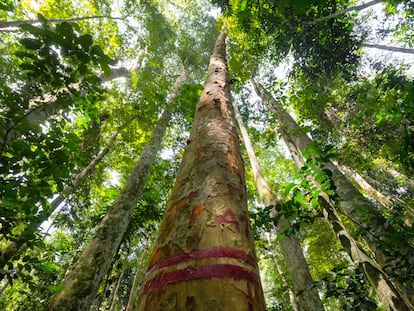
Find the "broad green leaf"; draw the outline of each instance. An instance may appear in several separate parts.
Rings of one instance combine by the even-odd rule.
[[[20,43],[25,46],[25,48],[29,49],[30,50],[35,50],[39,49],[42,45],[42,43],[41,41],[37,39],[27,38],[22,38],[21,40],[20,38]]]
[[[93,44],[93,40],[91,35],[87,34],[83,35],[82,35],[77,38],[78,43],[82,46],[83,50],[88,51],[90,46]]]

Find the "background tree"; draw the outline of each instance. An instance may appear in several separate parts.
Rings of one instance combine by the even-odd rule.
[[[119,247],[114,253],[91,302],[90,310],[135,309],[136,305],[151,247],[183,155],[194,114],[194,104],[202,92],[205,69],[217,31],[216,20],[219,10],[204,0],[175,3],[155,0],[140,2],[48,0],[40,3],[3,1],[0,5],[0,24],[22,26],[1,28],[0,85],[0,250],[17,243],[24,232],[31,231],[25,247],[1,269],[0,308],[7,310],[44,310],[50,298],[63,289],[60,285],[65,275],[78,260],[125,184],[136,160],[142,152],[165,107],[165,102],[182,63],[192,72],[171,105],[174,110],[160,149]],[[393,232],[392,236],[379,236],[412,246],[413,190],[412,183],[412,67],[409,54],[363,47],[367,44],[412,49],[412,6],[410,1],[383,1],[373,6],[371,1],[356,6],[348,1],[219,1],[228,22],[228,54],[230,83],[252,140],[264,176],[270,188],[285,204],[276,205],[292,225],[286,235],[294,233],[300,242],[326,310],[354,309],[358,310],[391,309],[397,301],[377,291],[394,293],[385,277],[409,283],[413,275],[401,265],[398,270],[367,269],[377,261],[362,240],[368,234],[338,211],[338,189],[332,186],[317,159],[330,160],[342,169],[376,210],[383,222],[378,232]],[[269,229],[272,221],[257,195],[251,170],[246,166],[247,197],[260,268],[263,272],[268,310],[290,310],[289,291],[293,287],[287,276],[287,266],[274,243],[269,244],[266,237],[282,238]],[[277,118],[258,101],[248,81],[253,71],[275,99],[319,145],[318,149],[305,150],[308,159],[297,173],[293,161],[285,156],[290,151],[302,154],[289,140],[287,147],[280,143]],[[115,132],[119,132],[115,145],[44,223],[60,196],[74,185],[74,178],[96,158]],[[319,184],[331,197],[330,205],[325,205]],[[394,260],[401,260],[400,252],[395,249]],[[377,253],[392,250],[385,244]],[[322,218],[330,220],[332,231]],[[404,256],[409,264],[412,256]],[[361,220],[367,224],[369,215]],[[274,258],[280,269],[274,268]]]

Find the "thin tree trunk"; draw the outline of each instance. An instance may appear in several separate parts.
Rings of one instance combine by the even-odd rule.
[[[347,166],[334,163],[344,174],[350,176],[358,185],[362,189],[366,196],[377,202],[379,205],[382,212],[385,209],[389,210],[393,210],[393,206],[399,206],[399,208],[403,208],[405,213],[403,217],[404,224],[408,227],[412,226],[414,219],[414,211],[412,207],[404,202],[404,201],[382,189],[381,188],[381,192],[371,185],[370,182],[378,186],[378,182],[375,182],[372,178],[366,179],[367,176],[363,177],[359,173]]]
[[[123,275],[125,270],[123,268],[121,272],[121,273],[118,278],[116,286],[114,290],[113,297],[112,295],[112,300],[109,311],[113,311],[115,307],[117,299],[117,297],[120,287]]]
[[[387,238],[396,234],[392,227],[386,225],[386,220],[377,210],[375,206],[370,202],[352,185],[332,162],[329,161],[322,163],[324,168],[330,172],[332,181],[339,199],[338,205],[346,216],[356,224],[362,230],[361,234],[367,244],[375,255],[375,259],[381,270],[397,275],[389,280],[393,280],[394,287],[398,290],[398,294],[403,300],[400,304],[405,306],[405,310],[414,310],[414,285],[411,280],[405,281],[400,278],[405,277],[411,278],[408,263],[403,262],[414,255],[412,247],[406,242],[396,241],[391,241]],[[312,141],[300,128],[290,115],[278,105],[276,101],[270,96],[266,92],[253,78],[252,82],[258,93],[264,100],[268,107],[277,117],[279,121],[281,129],[286,133],[293,144],[302,152]]]
[[[399,47],[395,47],[384,45],[378,44],[364,43],[360,46],[367,48],[371,48],[383,50],[387,51],[403,53],[410,54],[414,54],[414,49]]]
[[[167,208],[160,226],[158,239],[152,252],[146,278],[140,294],[137,310],[234,310],[265,311],[265,304],[255,252],[255,248],[248,215],[243,166],[231,103],[231,98],[225,48],[226,33],[222,32],[218,38],[210,62],[203,92],[197,105],[191,133]]]
[[[162,114],[138,161],[136,163],[123,188],[115,201],[99,225],[97,230],[70,272],[66,276],[62,283],[65,288],[53,297],[48,310],[64,311],[69,310],[76,310],[80,311],[88,309],[96,294],[103,278],[111,263],[112,258],[115,254],[121,242],[130,220],[132,213],[135,208],[137,203],[141,196],[151,168],[154,161],[172,114],[172,109],[171,105],[172,101],[178,94],[180,87],[187,77],[188,72],[185,69],[177,79],[171,95],[168,100],[168,105]]]
[[[99,19],[103,18],[115,20],[123,20],[126,18],[124,17],[116,17],[105,15],[93,15],[91,16],[72,17],[68,18],[47,18],[48,23],[49,22],[73,22],[85,20],[95,19]],[[42,23],[39,19],[35,19],[33,20],[11,21],[0,20],[0,33],[2,28],[19,27],[20,25],[27,24],[32,24],[30,25]]]
[[[110,267],[106,273],[105,278],[106,279],[100,283],[102,283],[100,287],[102,287],[104,291],[98,293],[93,302],[98,302],[93,305],[89,307],[89,311],[98,311],[102,308],[101,307],[106,295],[105,291],[108,289],[110,285],[108,285],[110,280],[111,274],[113,270],[116,259],[114,257],[111,263]],[[118,247],[117,254],[119,254],[119,249]],[[76,262],[75,260],[72,262]],[[82,235],[85,236],[85,234]]]
[[[334,163],[344,174],[349,175],[353,179],[369,198],[371,198],[380,204],[381,208],[392,209],[394,205],[398,205],[404,208],[406,214],[404,218],[404,222],[408,227],[411,226],[414,219],[414,212],[413,208],[400,199],[394,195],[389,193],[380,186],[379,186],[377,182],[368,176],[361,176],[358,172],[347,166]],[[378,186],[382,191],[378,190],[374,186]],[[370,184],[373,183],[373,185]]]
[[[350,264],[355,266],[359,266],[367,278],[376,294],[386,310],[393,311],[407,310],[404,302],[387,275],[383,272],[380,266],[371,258],[366,254],[363,247],[353,238],[344,224],[334,204],[327,194],[323,190],[319,201],[322,208],[324,217],[347,254],[347,258]],[[299,169],[304,165],[305,161],[300,152],[290,140],[287,134],[280,130],[283,138],[296,165]],[[309,177],[316,185],[317,183],[312,176]]]
[[[268,243],[271,247],[271,250],[273,261],[280,277],[283,285],[287,290],[292,309],[295,311],[300,311],[296,302],[296,298],[287,281],[287,279],[277,257],[277,250],[275,246],[273,246],[273,242],[269,234],[267,237]]]
[[[144,249],[139,262],[140,264],[137,268],[134,278],[132,286],[130,290],[128,302],[125,311],[132,311],[135,307],[136,309],[136,302],[139,294],[138,289],[139,284],[141,284],[145,274],[143,268],[144,270],[142,263],[145,262],[145,258],[149,249],[149,240],[150,242],[149,235],[147,236],[146,237],[146,241]]]
[[[400,180],[404,183],[406,187],[412,191],[414,191],[414,180],[401,173],[396,170],[385,166],[386,165],[381,165],[381,170],[384,170],[390,175],[397,181]]]
[[[374,0],[366,3],[348,8],[338,11],[326,16],[319,18],[316,19],[311,22],[306,23],[309,24],[315,24],[322,21],[326,21],[328,20],[347,13],[354,11],[360,11],[371,6],[384,2],[388,1],[386,0]]]
[[[63,191],[54,199],[50,202],[50,206],[38,216],[36,222],[31,224],[12,242],[0,252],[0,268],[2,268],[13,258],[24,249],[26,244],[33,236],[34,232],[36,232],[42,223],[48,219],[57,209],[61,203],[65,200],[65,198],[74,192],[78,188],[85,178],[101,161],[109,151],[112,144],[116,139],[118,135],[118,131],[112,135],[112,136],[105,147],[100,152],[82,171],[75,176],[71,185],[65,187]],[[5,275],[0,274],[0,279]]]
[[[393,204],[391,199],[390,199],[386,196],[376,189],[370,184],[359,174],[355,171],[353,170],[349,167],[344,165],[340,165],[336,164],[341,171],[346,175],[350,176],[359,186],[366,194],[369,197],[376,201],[384,208],[389,207]]]
[[[29,101],[29,106],[24,113],[15,123],[7,124],[0,138],[0,143],[6,144],[4,143],[18,139],[25,133],[18,128],[21,122],[26,122],[33,126],[37,126],[43,123],[58,112],[60,108],[58,107],[59,99],[62,93],[67,93],[72,99],[72,94],[66,86],[62,88],[45,94]],[[131,72],[139,69],[141,64],[137,63],[134,67],[129,70],[125,67],[111,68],[109,77],[104,76],[102,73],[98,73],[98,77],[101,79],[102,83],[111,81],[120,78],[128,78],[131,76]],[[74,83],[69,86],[78,91],[80,91],[78,83]]]
[[[323,306],[316,287],[312,286],[314,282],[311,275],[299,241],[295,235],[285,236],[279,242],[279,247],[284,258],[295,290],[298,310],[324,310]],[[233,106],[237,120],[251,165],[256,185],[259,195],[263,201],[265,206],[271,206],[276,204],[278,200],[266,182],[262,174],[259,164],[243,121],[238,109],[237,105],[234,101]],[[279,221],[275,229],[278,234],[282,234],[290,225],[289,220],[282,216]],[[274,209],[274,217],[278,213]]]

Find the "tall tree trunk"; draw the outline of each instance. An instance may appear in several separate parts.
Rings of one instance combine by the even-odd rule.
[[[351,177],[366,194],[366,195],[379,203],[383,208],[390,207],[393,203],[391,199],[383,194],[366,181],[362,176],[348,166],[344,165],[340,165],[336,164],[341,171],[346,175]]]
[[[312,286],[314,282],[311,275],[299,241],[295,235],[285,236],[279,242],[279,246],[282,254],[286,262],[287,268],[292,281],[298,306],[298,310],[324,310],[323,306],[316,287]],[[265,180],[261,170],[259,164],[243,121],[238,109],[237,105],[234,101],[233,106],[235,114],[243,139],[251,165],[256,185],[259,195],[263,201],[265,206],[271,206],[276,204],[278,200],[276,196],[271,190]],[[282,216],[279,221],[275,229],[278,234],[282,234],[290,225],[289,220]],[[278,214],[275,209],[273,217]]]
[[[197,105],[191,133],[167,208],[159,230],[159,235],[151,255],[148,271],[141,291],[137,310],[243,310],[247,311],[266,310],[255,253],[255,248],[248,215],[243,163],[240,153],[239,142],[232,110],[225,47],[226,33],[222,32],[218,38],[210,62],[203,92]]]
[[[50,207],[46,209],[39,215],[34,223],[28,225],[28,227],[6,247],[0,251],[0,269],[4,267],[8,262],[24,249],[27,242],[31,239],[42,223],[48,219],[57,209],[61,203],[79,187],[85,178],[101,161],[109,151],[112,144],[118,136],[118,131],[112,135],[112,136],[105,147],[99,153],[82,171],[75,176],[71,185],[64,188],[62,192],[54,199],[50,203]],[[2,279],[5,275],[0,273],[0,279]]]
[[[133,211],[137,203],[141,196],[151,168],[154,161],[172,114],[172,101],[178,94],[180,87],[187,77],[188,72],[185,69],[177,79],[172,92],[168,100],[168,105],[162,114],[138,161],[137,161],[122,190],[101,222],[92,238],[70,272],[66,276],[62,283],[65,288],[54,296],[49,306],[49,310],[63,311],[68,310],[87,310],[95,297],[102,279],[109,267],[112,259],[121,243],[122,239],[127,228]]]
[[[145,257],[146,257],[149,250],[150,242],[150,236],[151,232],[145,236],[146,240],[144,249],[140,257],[142,259],[137,262],[139,263],[136,267],[135,275],[133,281],[132,285],[130,289],[129,297],[127,307],[126,305],[125,311],[132,311],[135,307],[136,309],[136,303],[138,296],[139,292],[139,287],[141,283],[144,278],[145,272],[145,268],[146,264],[142,264],[146,262]]]
[[[323,210],[323,214],[325,219],[338,239],[343,249],[348,255],[348,260],[351,265],[358,266],[365,275],[379,299],[382,303],[386,310],[393,311],[407,310],[407,307],[387,275],[382,270],[380,266],[371,258],[365,253],[364,248],[352,236],[344,224],[336,208],[334,203],[326,193],[322,191],[321,195],[320,204]],[[280,129],[283,138],[296,165],[299,169],[306,163],[297,147],[292,142],[284,131]],[[317,184],[317,182],[310,176],[311,179]]]
[[[271,250],[273,261],[280,277],[282,282],[283,286],[287,289],[289,298],[293,311],[299,311],[298,305],[297,305],[296,301],[296,297],[289,285],[287,279],[285,275],[285,273],[282,268],[277,257],[278,253],[277,255],[278,250],[276,246],[273,246],[273,242],[271,238],[271,237],[270,233],[267,237],[268,244],[271,246]]]
[[[405,310],[414,310],[414,286],[408,262],[409,258],[414,257],[414,253],[412,248],[407,242],[390,240],[396,233],[392,227],[386,225],[386,220],[378,211],[374,205],[365,198],[348,180],[332,162],[328,161],[321,164],[324,168],[330,172],[332,181],[339,199],[338,204],[344,214],[357,225],[358,229],[362,229],[361,235],[375,255],[375,260],[378,264],[381,270],[394,275],[388,279],[393,280],[394,287],[398,290],[398,296],[404,300],[400,304],[405,306]],[[300,128],[290,115],[270,96],[266,92],[253,78],[252,82],[258,93],[264,100],[268,107],[277,117],[279,121],[281,129],[286,133],[293,144],[302,152],[313,142]],[[408,276],[408,281],[403,278]]]
[[[371,6],[384,2],[388,1],[386,0],[373,0],[366,3],[359,5],[351,7],[338,11],[326,16],[316,19],[311,22],[307,23],[310,24],[315,24],[322,21],[326,21],[328,20],[347,13],[354,11],[360,11]]]
[[[413,191],[414,193],[414,180],[394,169],[386,166],[387,165],[380,164],[378,168],[382,170],[388,172],[386,173],[393,177],[396,182],[403,182],[404,186],[411,191]]]
[[[403,208],[405,213],[404,218],[404,222],[407,227],[411,226],[414,220],[414,209],[409,205],[405,202],[394,195],[389,193],[379,184],[379,182],[374,180],[368,176],[363,176],[353,169],[346,165],[335,164],[345,175],[349,175],[358,185],[362,189],[366,196],[374,200],[383,208],[391,210],[393,209],[393,206],[397,205]],[[374,187],[377,186],[378,188]]]

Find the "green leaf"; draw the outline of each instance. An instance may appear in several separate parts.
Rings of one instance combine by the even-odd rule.
[[[303,150],[302,154],[305,158],[309,158],[315,156],[321,155],[322,153],[322,152],[319,147],[319,145],[315,142],[312,143],[307,145],[305,149]]]
[[[278,233],[276,236],[275,240],[277,241],[275,242],[281,241],[285,236],[285,234],[283,233]]]
[[[56,26],[56,31],[65,42],[67,44],[73,43],[72,42],[75,36],[73,29],[73,28],[70,23],[64,22],[57,25]]]
[[[109,63],[103,62],[101,62],[101,68],[103,71],[105,76],[108,77],[110,76],[111,72],[110,73],[110,68],[108,64]]]
[[[284,194],[287,195],[288,195],[295,186],[298,186],[294,183],[290,183],[285,187]]]
[[[33,54],[25,52],[16,52],[15,55],[21,58],[25,58],[25,57],[34,59],[35,58],[37,57]]]
[[[77,40],[77,41],[85,51],[88,51],[90,47],[93,43],[93,40],[91,35],[87,34],[83,35],[81,35]]]
[[[37,39],[27,38],[22,38],[21,40],[20,38],[20,43],[26,48],[30,50],[38,50],[42,46],[42,42],[41,41]]]
[[[38,27],[34,26],[30,24],[22,24],[18,26],[22,29],[22,30],[27,31],[32,34],[36,35],[43,34],[44,32],[44,30]]]
[[[313,197],[311,201],[311,203],[312,209],[316,209],[319,205],[319,202],[317,197]]]
[[[62,291],[64,288],[65,290],[65,286],[61,285],[48,284],[50,285],[46,285],[46,287],[50,292],[55,293]]]
[[[14,10],[14,6],[12,0],[3,0],[0,4],[0,10],[2,10],[12,12]]]
[[[47,22],[47,20],[42,14],[38,13],[37,15],[38,19],[44,26],[47,25],[48,20]]]
[[[79,50],[75,52],[76,57],[80,60],[81,63],[86,64],[90,62],[90,58],[88,54],[82,51],[79,51]]]

